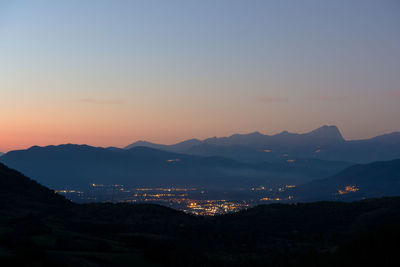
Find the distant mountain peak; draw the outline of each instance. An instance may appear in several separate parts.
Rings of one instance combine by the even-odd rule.
[[[125,149],[129,149],[135,147],[142,146],[151,147],[158,146],[160,145],[156,144],[143,140],[139,140],[123,148]]]
[[[258,131],[254,131],[256,132],[249,133],[248,135],[251,136],[263,136],[263,134]]]
[[[230,136],[229,138],[245,137],[255,137],[264,136],[263,134],[257,131],[253,132],[244,134],[239,134],[237,133]],[[213,139],[217,139],[219,138],[213,137]],[[223,136],[222,138],[224,138]]]
[[[192,146],[200,144],[202,142],[199,140],[194,138],[192,139],[186,140],[182,142],[171,145],[158,144],[149,142],[148,141],[140,140],[136,142],[125,147],[124,149],[129,149],[131,148],[140,146],[149,147],[161,150],[176,152],[181,152],[179,151],[185,150],[191,147]]]
[[[335,141],[344,141],[344,139],[342,135],[337,126],[333,125],[325,125],[312,131],[308,133],[308,135],[319,138],[323,138],[323,139]]]
[[[36,145],[29,148],[28,150],[48,149],[79,149],[96,148],[85,144],[76,144],[69,143],[65,144],[54,145],[42,146],[38,146]]]
[[[139,140],[133,143],[133,144],[138,146],[142,145],[146,145],[153,144],[153,143],[143,140]]]
[[[194,138],[190,139],[184,141],[180,143],[177,144],[192,144],[190,143],[196,144],[201,143],[201,140]]]
[[[327,131],[338,131],[339,133],[339,130],[337,126],[333,125],[324,125],[320,127],[312,131],[312,132]]]

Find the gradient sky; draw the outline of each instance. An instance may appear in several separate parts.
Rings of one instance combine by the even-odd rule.
[[[326,124],[338,125],[346,139],[368,138],[379,134],[400,130],[400,2],[380,0],[306,1],[208,0],[84,1],[4,1],[0,1],[0,151],[43,145],[66,143],[84,143],[100,146],[123,146],[140,139],[163,143],[172,143],[193,137],[202,138],[258,131],[271,135],[286,130],[293,132],[305,132]]]

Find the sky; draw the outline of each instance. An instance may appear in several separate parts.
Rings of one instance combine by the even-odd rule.
[[[124,146],[138,140],[170,144],[190,138],[203,138],[259,131],[266,134],[275,134],[285,130],[292,132],[306,132],[324,125],[337,125],[346,139],[361,139],[400,130],[400,2],[396,0],[281,1],[241,0],[179,0],[107,1],[98,0],[40,1],[0,1],[0,152],[40,145],[72,143],[100,146]]]

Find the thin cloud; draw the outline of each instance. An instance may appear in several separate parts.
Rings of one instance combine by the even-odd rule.
[[[258,96],[258,100],[262,102],[263,103],[268,103],[266,104],[275,103],[282,103],[289,102],[289,98],[285,97],[273,96]]]
[[[83,98],[78,101],[82,103],[95,104],[101,104],[114,105],[118,105],[125,104],[125,101],[120,99],[117,99],[101,100],[93,98]]]
[[[392,98],[400,98],[400,89],[396,89],[396,90],[385,91],[385,95]]]
[[[325,102],[333,102],[342,101],[346,99],[347,98],[342,96],[340,97],[336,97],[325,95],[321,95],[317,94],[319,95],[314,95],[309,98],[314,101]]]

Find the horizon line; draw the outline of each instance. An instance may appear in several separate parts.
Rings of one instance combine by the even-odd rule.
[[[303,135],[325,127],[334,127],[338,130],[344,141],[359,141],[372,139],[381,136],[393,134],[400,133],[400,130],[389,132],[372,136],[373,137],[358,139],[345,139],[342,134],[339,128],[335,125],[328,125],[324,124],[326,125],[321,126],[310,131],[298,133],[294,132],[290,132],[286,130],[284,130],[274,134],[266,134],[259,131],[255,131],[243,133],[234,133],[230,135],[220,136],[214,136],[202,139],[198,138],[189,138],[182,141],[170,143],[161,143],[145,140],[140,139],[130,143],[126,145],[119,146],[105,145],[92,145],[88,143],[84,143],[66,142],[56,144],[36,145],[34,144],[27,147],[23,148],[12,149],[7,151],[0,151],[0,154],[5,154],[12,151],[25,150],[29,149],[33,147],[44,147],[55,146],[70,145],[87,146],[99,148],[113,148],[124,149],[129,146],[138,142],[145,142],[156,145],[163,145],[170,146],[174,145],[179,144],[186,141],[195,140],[203,142],[209,139],[218,138],[228,138],[232,137],[236,135],[243,135],[260,134],[264,136],[275,136],[283,133]]]

